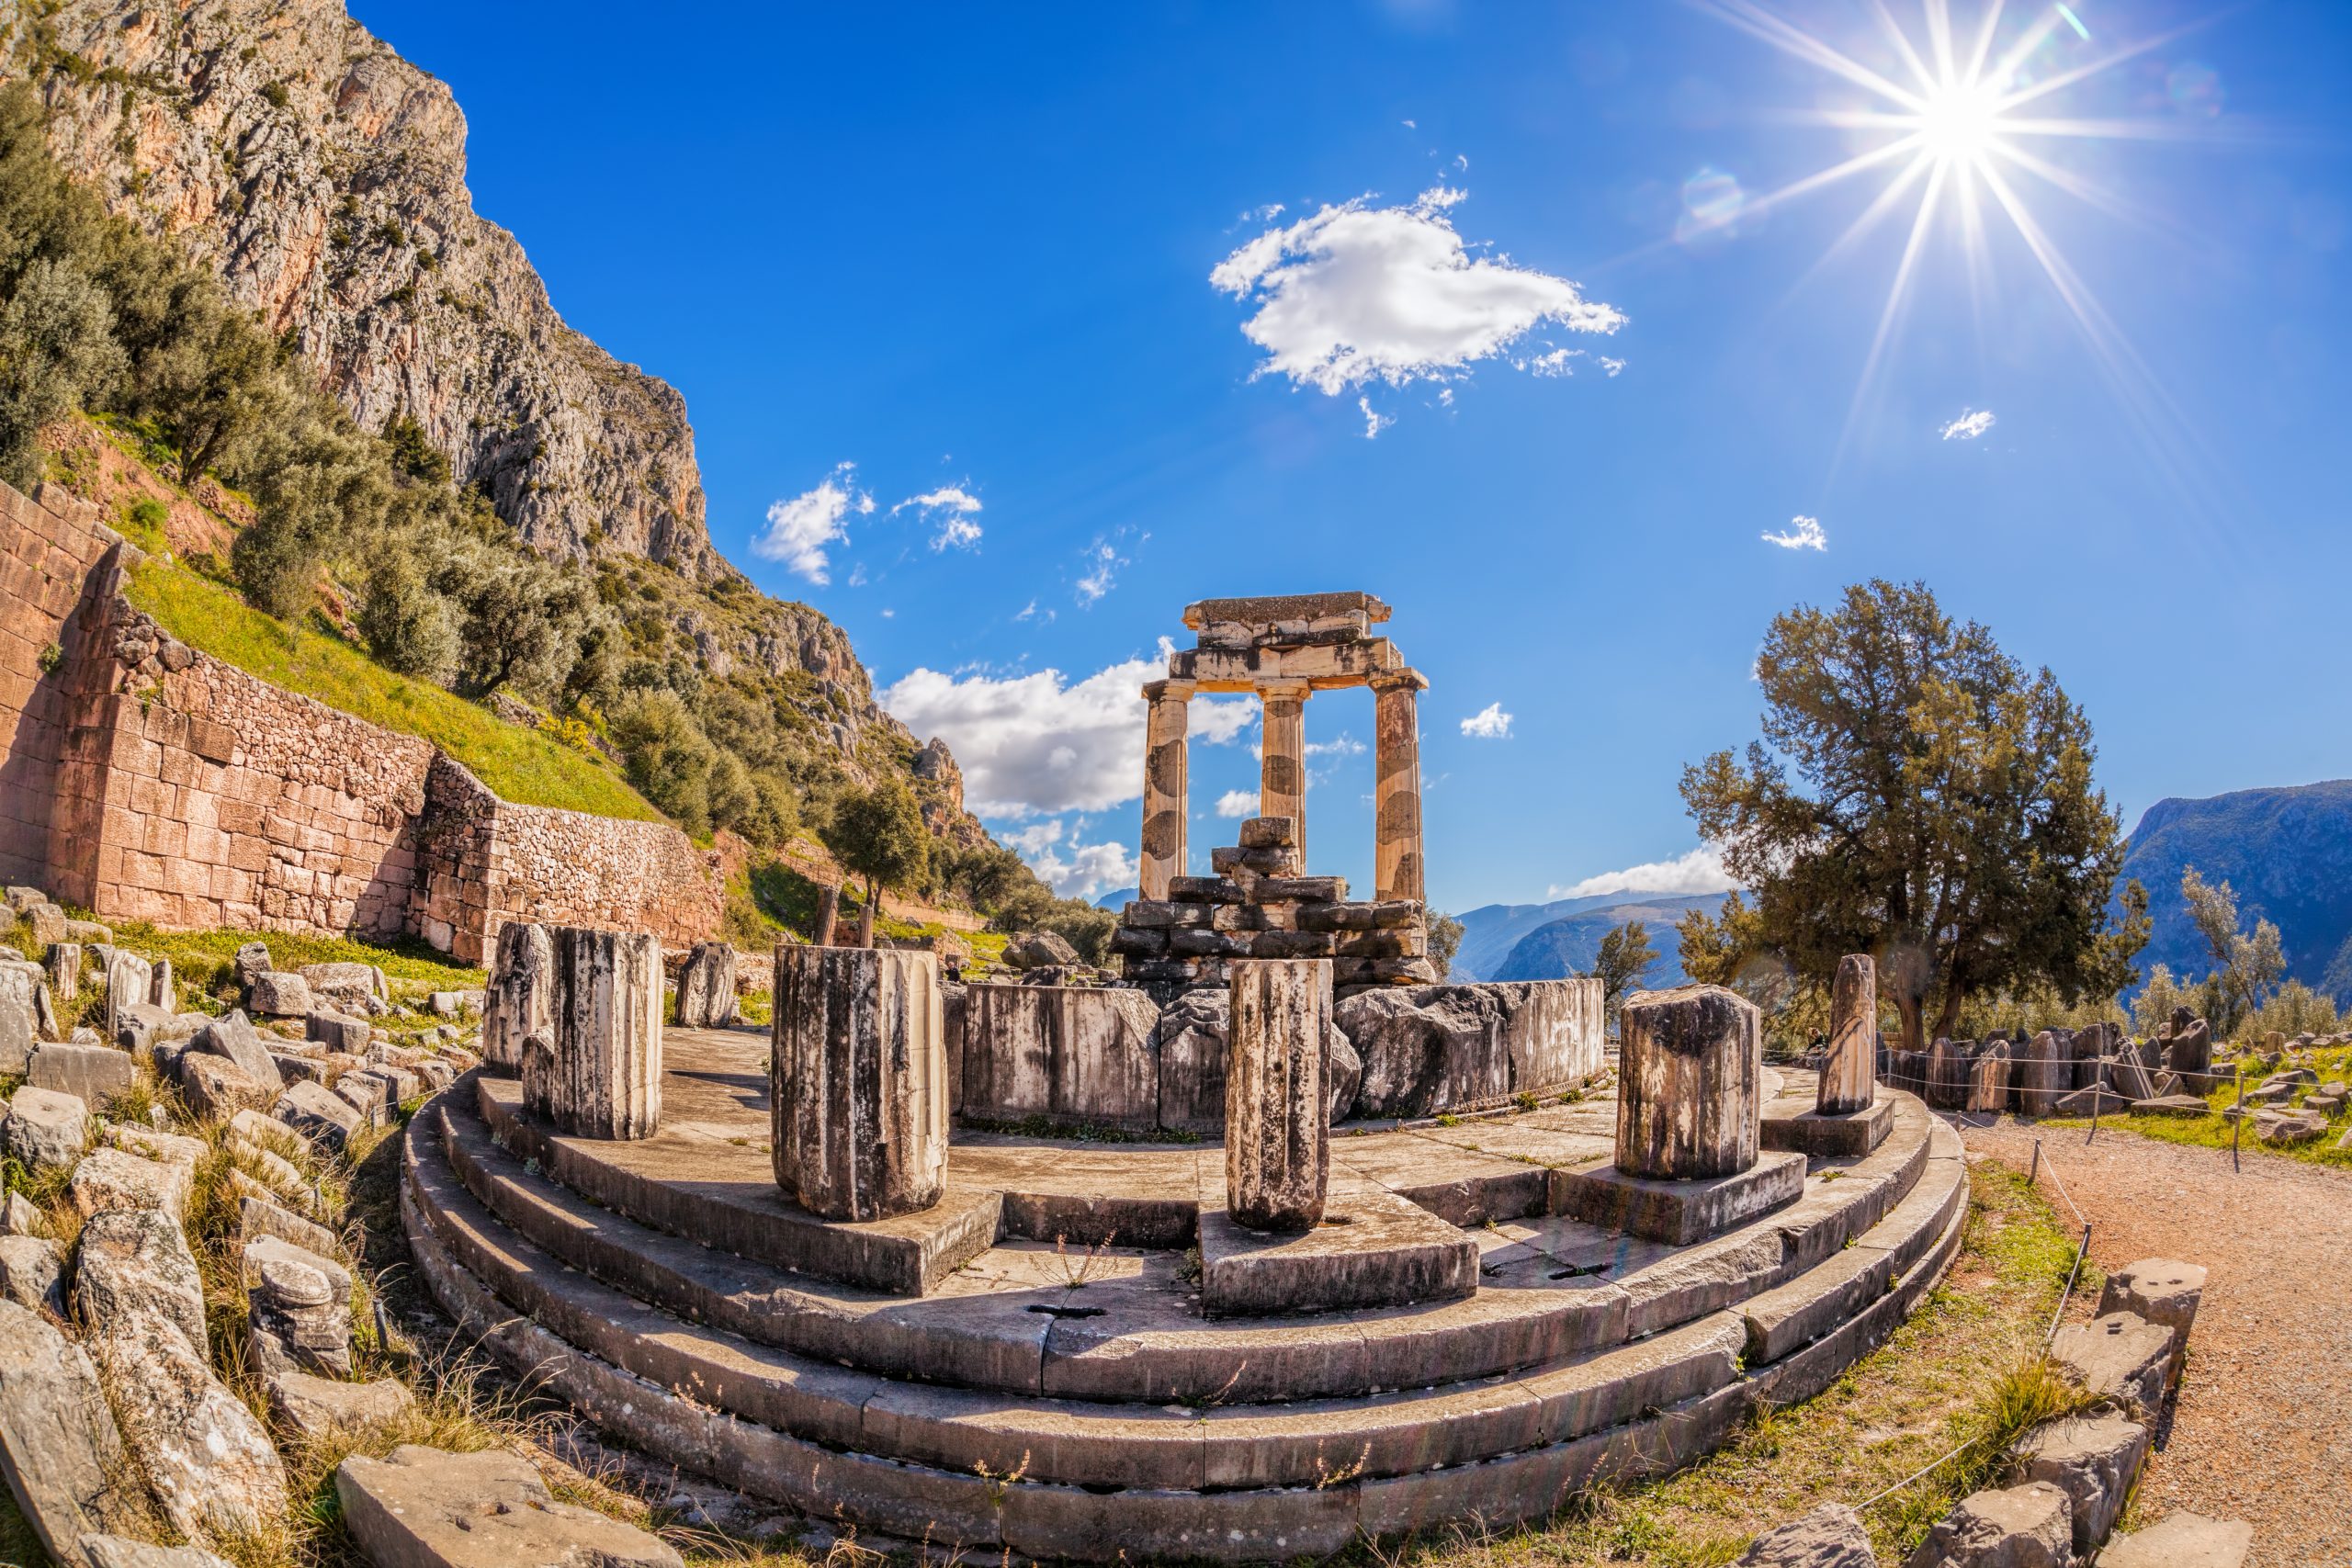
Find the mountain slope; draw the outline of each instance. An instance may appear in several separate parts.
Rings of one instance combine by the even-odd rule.
[[[1548,923],[1592,910],[1679,897],[1638,890],[1555,900],[1542,904],[1482,906],[1456,917],[1464,928],[1464,941],[1452,966],[1456,976],[1473,979],[1498,978],[1498,970],[1514,947],[1526,936]]]
[[[2300,786],[2240,791],[2204,799],[2165,799],[2151,807],[2130,835],[2122,875],[2139,880],[2150,895],[2153,938],[2139,961],[2143,971],[2157,963],[2199,977],[2210,968],[2211,958],[2188,919],[2178,891],[2182,870],[2193,865],[2208,881],[2227,879],[2238,896],[2242,923],[2266,918],[2278,926],[2290,976],[2352,1003],[2352,781],[2337,780]]]
[[[1563,978],[1590,970],[1602,938],[1611,929],[1635,919],[1645,925],[1651,946],[1660,956],[1643,982],[1651,988],[1681,985],[1687,977],[1681,968],[1675,921],[1694,907],[1713,914],[1721,908],[1724,894],[1649,896],[1633,893],[1571,901],[1587,907],[1540,925],[1519,938],[1487,977],[1500,981]]]

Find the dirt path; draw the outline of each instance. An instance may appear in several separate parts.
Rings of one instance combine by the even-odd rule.
[[[2168,1438],[2143,1480],[2139,1508],[2144,1521],[2181,1508],[2255,1525],[2254,1563],[2278,1568],[2352,1562],[2352,1508],[2343,1481],[2352,1463],[2352,1174],[2248,1152],[2236,1174],[2226,1152],[2156,1142],[2104,1128],[2089,1145],[2079,1130],[2043,1134],[2043,1154],[2092,1227],[2091,1258],[2107,1269],[2156,1255],[2201,1264],[2211,1271]],[[2028,1168],[2035,1130],[2007,1120],[1990,1129],[1962,1127],[1967,1147]],[[2040,1184],[2064,1213],[2046,1172]]]

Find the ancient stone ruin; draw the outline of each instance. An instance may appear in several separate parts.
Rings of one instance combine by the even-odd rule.
[[[503,1047],[407,1127],[403,1217],[419,1269],[438,1299],[488,1349],[645,1452],[876,1538],[1046,1559],[1314,1557],[1447,1520],[1539,1517],[1577,1487],[1674,1466],[1722,1442],[1755,1407],[1808,1397],[1892,1332],[1956,1252],[1967,1203],[1958,1138],[1910,1093],[1870,1082],[1873,1011],[1866,964],[1840,984],[1838,1066],[1826,1086],[1764,1067],[1755,1008],[1714,987],[1637,995],[1624,1008],[1622,1070],[1609,1078],[1599,981],[1440,985],[1425,959],[1411,706],[1420,682],[1368,628],[1388,611],[1361,594],[1195,605],[1202,641],[1154,692],[1146,888],[1121,925],[1125,980],[1078,985],[1057,964],[1021,983],[958,983],[929,952],[780,946],[769,1031],[714,1026],[715,954],[682,964],[678,1011],[649,1052],[600,1019],[660,1014],[568,1003],[578,953],[611,953],[616,977],[649,937],[510,930],[487,997],[498,1038],[518,1037],[522,1082]],[[1298,705],[1308,689],[1385,681],[1378,897],[1362,904],[1305,871]],[[1260,690],[1268,705],[1267,811],[1198,878],[1182,861],[1182,696],[1200,689]]]

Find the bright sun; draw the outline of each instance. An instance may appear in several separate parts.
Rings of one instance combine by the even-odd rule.
[[[2002,103],[1984,83],[1946,81],[1924,96],[1915,122],[1925,152],[1941,161],[1973,161],[1994,151],[2001,127]]]

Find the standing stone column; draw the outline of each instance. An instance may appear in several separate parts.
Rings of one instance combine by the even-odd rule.
[[[494,1075],[518,1077],[524,1065],[524,1041],[535,1032],[552,1040],[551,1008],[553,946],[546,929],[531,922],[509,921],[500,928],[483,1004],[481,1041],[483,1061]]]
[[[2073,1066],[2071,1056],[2051,1030],[2039,1032],[2011,1060],[2011,1081],[2018,1114],[2037,1118],[2055,1115],[2058,1102],[2073,1089]]]
[[[1259,817],[1287,817],[1293,823],[1295,847],[1304,868],[1306,852],[1305,806],[1306,782],[1305,763],[1304,705],[1310,690],[1304,681],[1272,682],[1258,688],[1262,708],[1261,784]]]
[[[930,952],[780,946],[775,951],[771,1066],[773,1157],[776,1183],[809,1213],[829,1220],[870,1221],[921,1211],[939,1201],[946,1164],[948,1093],[939,958]]]
[[[821,885],[819,888],[811,945],[823,948],[833,944],[839,912],[840,890],[836,885]]]
[[[1375,899],[1423,899],[1425,896],[1420,774],[1418,752],[1418,694],[1428,686],[1420,673],[1408,670],[1375,678],[1372,682],[1375,696]]]
[[[723,941],[707,941],[695,943],[683,965],[677,980],[673,1022],[684,1028],[715,1029],[729,1026],[736,1015],[736,953],[731,944]]]
[[[658,1129],[661,1107],[662,966],[659,942],[652,934],[556,927],[548,930],[552,950],[549,1049],[543,1055],[525,1049],[525,1103],[567,1134],[605,1139],[642,1139]]]
[[[1614,1168],[1626,1175],[1664,1179],[1712,1179],[1737,1174],[1753,1167],[1758,1156],[1762,1055],[1759,1011],[1738,994],[1715,986],[1690,986],[1670,990],[1640,993],[1624,1004],[1621,1013],[1621,1077]]]
[[[1148,705],[1140,850],[1140,898],[1148,901],[1166,901],[1171,879],[1186,873],[1189,702],[1196,687],[1189,681],[1168,679],[1147,683],[1141,690]]]
[[[1864,954],[1849,954],[1840,959],[1833,983],[1831,1029],[1817,1087],[1816,1111],[1822,1114],[1844,1114],[1869,1109],[1875,1100],[1874,1055],[1877,1037],[1877,1009],[1874,960]]]
[[[1230,1002],[1226,1091],[1226,1151],[1228,1213],[1236,1223],[1250,1231],[1296,1233],[1313,1230],[1324,1217],[1329,1166],[1329,1107],[1324,1087],[1325,1056],[1331,1030],[1331,963],[1327,960],[1234,960],[1230,966]]]

